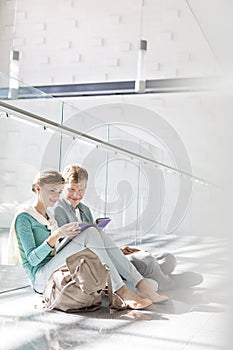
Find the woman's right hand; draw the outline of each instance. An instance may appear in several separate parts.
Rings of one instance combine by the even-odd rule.
[[[80,230],[79,223],[77,222],[72,222],[67,224],[66,224],[58,228],[59,234],[59,238],[62,238],[70,236],[74,236],[78,235],[81,231]]]
[[[78,222],[71,222],[60,227],[54,231],[53,232],[46,241],[49,246],[54,247],[59,238],[64,238],[70,236],[74,236],[78,235],[81,231]]]

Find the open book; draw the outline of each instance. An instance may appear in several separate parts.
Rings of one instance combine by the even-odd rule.
[[[82,232],[88,228],[91,227],[95,227],[99,229],[101,229],[105,227],[111,220],[111,219],[107,217],[105,218],[97,218],[95,222],[95,223],[84,222],[80,223],[79,224],[79,228],[73,230],[74,232],[75,233],[75,231],[80,229],[81,231]],[[56,253],[57,253],[67,245],[76,235],[74,234],[74,236],[71,236],[63,238],[56,248]]]
[[[81,230],[81,232],[90,227],[95,227],[100,229],[105,227],[111,220],[110,218],[97,218],[95,222],[96,223],[92,223],[84,222],[79,224],[79,226]]]

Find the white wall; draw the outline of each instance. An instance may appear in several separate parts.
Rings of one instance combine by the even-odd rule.
[[[32,0],[1,0],[1,11],[5,14],[0,25],[0,29],[3,34],[0,44],[4,53],[4,63],[0,63],[0,71],[8,72],[8,66],[5,60],[9,56],[10,32],[13,37],[11,44],[15,49],[20,51],[20,80],[30,85],[58,84],[103,81],[134,80],[136,76],[137,62],[137,51],[139,39],[144,39],[148,41],[148,49],[146,61],[146,75],[147,79],[174,77],[212,75],[219,72],[219,67],[206,39],[203,35],[195,18],[184,0],[101,0],[97,1],[93,0]],[[201,10],[205,11],[204,24],[208,23],[211,15],[215,19],[217,14],[211,11],[211,3],[205,1],[200,8],[194,6],[198,16]],[[12,13],[17,2],[15,27],[13,23]],[[190,5],[195,5],[195,1],[190,1]],[[225,1],[221,1],[221,8]]]

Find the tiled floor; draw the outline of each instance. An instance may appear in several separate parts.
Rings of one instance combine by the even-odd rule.
[[[109,312],[105,300],[102,309],[95,312],[75,315],[71,315],[55,311],[44,312],[33,307],[40,302],[39,297],[32,292],[30,287],[10,292],[0,294],[0,322],[1,326],[0,341],[0,350],[20,349],[25,350],[34,349],[38,350],[79,349],[98,350],[127,348],[127,350],[187,350],[218,350],[227,349],[229,334],[229,323],[227,319],[227,313],[229,297],[228,292],[226,267],[228,263],[226,252],[227,242],[216,238],[188,238],[168,243],[164,249],[174,252],[178,259],[178,265],[177,270],[192,270],[203,273],[204,281],[200,286],[188,289],[170,291],[165,294],[170,295],[170,300],[164,304],[151,306],[144,310],[136,311],[129,310]],[[148,243],[145,247],[153,250],[153,246]]]

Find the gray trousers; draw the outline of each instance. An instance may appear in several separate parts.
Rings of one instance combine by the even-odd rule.
[[[162,254],[164,255],[154,257],[148,252],[144,251],[140,251],[127,255],[127,257],[130,261],[136,268],[144,278],[148,278],[153,280],[157,282],[159,290],[166,290],[175,288],[175,283],[173,279],[170,275],[174,270],[177,264],[176,259],[172,254],[168,253]]]

